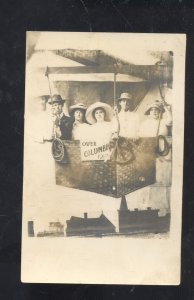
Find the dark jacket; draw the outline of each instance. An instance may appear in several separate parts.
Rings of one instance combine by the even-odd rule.
[[[61,119],[60,120],[60,125],[59,125],[61,132],[62,136],[61,134],[61,139],[67,140],[71,140],[72,138],[72,133],[73,123],[73,119],[70,117],[63,115]]]

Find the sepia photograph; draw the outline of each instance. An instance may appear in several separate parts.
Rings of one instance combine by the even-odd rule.
[[[23,282],[52,283],[138,284],[175,285],[180,284],[181,252],[182,182],[183,170],[185,55],[186,36],[181,34],[99,33],[57,32],[41,32],[31,31],[26,33],[25,126],[24,150],[23,205],[22,238],[22,273],[21,278]]]

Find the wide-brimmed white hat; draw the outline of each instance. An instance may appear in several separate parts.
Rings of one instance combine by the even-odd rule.
[[[89,106],[86,112],[86,119],[89,124],[93,124],[96,123],[96,119],[95,119],[93,114],[94,110],[98,108],[102,108],[104,109],[106,114],[105,117],[105,121],[111,121],[113,115],[113,111],[110,105],[107,104],[103,102],[95,102],[95,103]]]
[[[146,110],[144,114],[147,115],[151,114],[150,113],[150,109],[152,108],[156,108],[162,113],[164,113],[164,110],[163,105],[160,100],[155,100],[155,101],[149,104],[148,105]]]
[[[87,107],[87,106],[82,103],[77,103],[77,104],[70,106],[69,110],[69,114],[74,115],[72,114],[76,111],[75,110],[79,109],[80,110],[86,111]]]

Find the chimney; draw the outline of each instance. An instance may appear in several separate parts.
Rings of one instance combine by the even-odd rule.
[[[34,231],[34,222],[32,221],[28,221],[28,236],[30,237],[34,237],[35,236]]]
[[[140,209],[136,208],[133,210],[137,211]]]
[[[85,211],[84,215],[84,219],[87,219],[88,215]]]
[[[147,210],[151,210],[151,207],[147,207]]]

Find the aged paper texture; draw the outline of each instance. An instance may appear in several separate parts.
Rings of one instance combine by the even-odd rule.
[[[181,34],[93,33],[59,32],[27,32],[26,71],[24,164],[23,197],[22,255],[22,269],[21,278],[23,282],[52,283],[129,284],[175,285],[180,284],[181,254],[181,236],[183,161],[185,58],[186,36]]]

